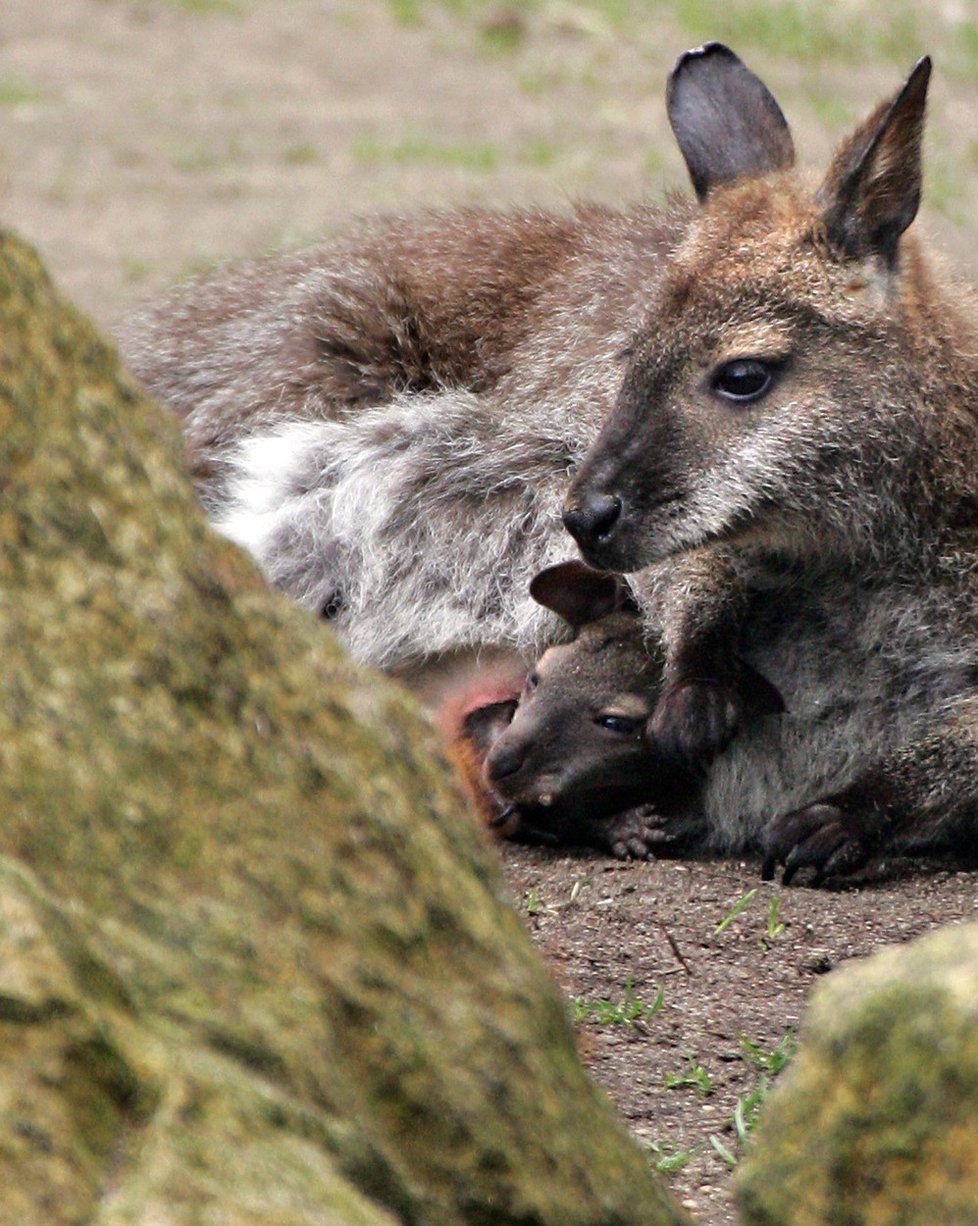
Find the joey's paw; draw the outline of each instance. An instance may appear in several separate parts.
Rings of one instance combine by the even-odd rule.
[[[736,690],[728,685],[698,681],[685,681],[667,688],[660,698],[651,719],[650,730],[660,750],[667,756],[688,765],[706,765],[729,744],[741,721],[743,704]]]
[[[621,812],[604,821],[601,841],[617,859],[655,859],[655,852],[671,842],[665,819],[648,804]]]
[[[765,856],[761,876],[766,880],[772,879],[779,864],[784,864],[782,880],[787,886],[801,869],[813,869],[812,884],[818,886],[826,877],[850,874],[863,866],[871,856],[875,844],[879,814],[869,809],[852,809],[842,803],[820,802],[779,817],[770,826],[765,839]]]

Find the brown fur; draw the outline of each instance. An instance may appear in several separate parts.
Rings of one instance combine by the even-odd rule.
[[[684,214],[648,207],[625,213],[587,204],[563,215],[531,210],[506,212],[464,209],[366,221],[334,244],[240,266],[183,287],[123,323],[119,343],[134,372],[184,418],[190,461],[207,497],[215,460],[244,433],[290,416],[335,418],[357,408],[383,404],[399,392],[426,392],[454,386],[485,394],[512,379],[541,376],[526,363],[548,359],[531,352],[554,325],[578,310],[598,318],[581,336],[585,346],[599,344],[614,331],[615,312],[638,299],[682,225]],[[628,280],[612,297],[609,293],[609,264]],[[571,360],[587,361],[587,348]]]

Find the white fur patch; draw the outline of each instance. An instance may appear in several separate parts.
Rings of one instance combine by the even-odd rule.
[[[384,666],[464,647],[498,645],[533,654],[553,635],[553,618],[530,599],[527,585],[536,571],[574,551],[559,519],[559,498],[581,441],[550,431],[506,430],[498,409],[468,392],[454,391],[402,397],[379,409],[366,410],[343,421],[289,423],[250,437],[233,456],[225,509],[215,520],[219,531],[251,551],[268,578],[313,611],[337,606],[336,629],[358,659]]]

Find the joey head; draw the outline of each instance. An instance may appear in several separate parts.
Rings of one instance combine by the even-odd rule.
[[[597,571],[573,561],[543,570],[531,583],[531,595],[566,621],[574,633],[573,641],[549,647],[528,675],[511,721],[493,743],[485,760],[484,777],[491,790],[519,814],[523,834],[604,845],[620,855],[645,855],[677,840],[677,832],[669,829],[668,814],[693,811],[700,779],[660,747],[653,720],[663,683],[663,652],[653,639],[647,642],[639,607],[622,577]],[[753,713],[782,710],[780,695],[752,670],[749,679]],[[692,834],[686,821],[683,834]]]

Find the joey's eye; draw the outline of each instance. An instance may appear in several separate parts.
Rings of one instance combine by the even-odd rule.
[[[642,722],[640,719],[611,714],[603,714],[595,718],[595,722],[601,727],[611,732],[626,735],[633,733],[639,728]]]
[[[769,364],[758,359],[742,358],[725,363],[714,372],[711,382],[712,389],[725,399],[737,403],[745,404],[759,400],[767,393],[773,383],[774,371]]]
[[[539,676],[537,672],[533,670],[526,678],[524,685],[524,691],[528,693],[536,689],[539,683]]]

